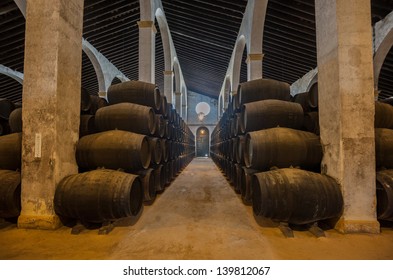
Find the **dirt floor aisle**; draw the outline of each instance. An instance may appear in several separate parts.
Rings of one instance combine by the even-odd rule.
[[[163,193],[159,195],[153,205],[145,206],[142,215],[135,225],[124,224],[115,228],[109,235],[98,235],[98,230],[85,231],[78,235],[71,235],[69,227],[63,227],[55,231],[30,230],[18,229],[13,224],[0,230],[0,259],[393,259],[393,229],[383,227],[380,235],[358,234],[343,235],[333,230],[328,230],[325,238],[317,238],[307,231],[295,231],[295,238],[285,238],[277,227],[269,226],[260,227],[253,217],[251,207],[243,204],[240,197],[235,193],[211,159],[193,159],[190,164]]]

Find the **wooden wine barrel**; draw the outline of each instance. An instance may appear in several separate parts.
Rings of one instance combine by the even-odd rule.
[[[21,179],[20,172],[8,170],[0,170],[0,218],[11,218],[18,217],[20,213],[21,209]]]
[[[303,121],[303,125],[302,129],[306,131],[311,132],[317,135],[320,135],[319,118],[319,113],[316,111],[312,111],[314,112],[307,112],[304,114]]]
[[[7,120],[0,119],[0,136],[9,134],[10,133],[10,129],[9,124]]]
[[[117,103],[119,104],[112,105],[99,109],[96,113],[95,118],[95,122],[96,126],[99,131],[105,131],[112,130],[116,129],[123,130],[145,135],[154,135],[156,127],[155,120],[155,114],[152,108],[136,104],[128,103]]]
[[[9,116],[11,113],[15,108],[14,104],[11,100],[4,98],[0,98],[0,119],[7,120],[9,119]]]
[[[238,143],[236,155],[236,162],[240,164],[244,165],[244,152],[246,140],[246,136],[242,135],[240,135],[236,138],[238,138]]]
[[[164,171],[163,166],[164,165],[160,164],[156,166],[154,166],[155,184],[156,192],[160,192],[164,191],[166,182],[166,175]]]
[[[118,171],[102,169],[92,171],[68,176],[61,180],[56,189],[54,200],[54,206],[56,214],[60,216],[77,219],[84,222],[101,223],[107,221],[111,221],[126,217],[134,216],[138,215],[143,204],[143,198],[144,194],[142,185],[139,176]]]
[[[80,136],[80,138],[87,135],[93,134],[97,132],[95,124],[95,119],[94,115],[80,115],[79,138]]]
[[[165,163],[168,162],[169,158],[170,150],[170,144],[169,140],[165,139],[161,139],[162,156],[161,163]]]
[[[151,156],[151,164],[158,164],[160,163],[162,159],[162,155],[161,140],[158,138],[148,137],[149,144]]]
[[[95,115],[98,109],[105,107],[109,105],[106,99],[100,97],[95,95],[90,95],[90,100],[91,104],[90,109],[88,112],[88,114]]]
[[[152,168],[148,168],[150,169],[142,170],[138,171],[137,174],[140,177],[141,181],[144,191],[144,202],[148,202],[150,203],[154,202],[154,201],[156,197],[156,186],[154,169]]]
[[[317,111],[318,107],[318,100],[317,93],[313,92],[314,93],[308,92],[303,92],[295,95],[292,99],[294,103],[301,105],[302,108],[304,112],[306,112]]]
[[[168,114],[167,109],[168,109],[167,100],[166,96],[162,95],[161,96],[161,104],[160,109],[158,113],[159,114],[160,114],[165,118],[166,118]]]
[[[241,186],[240,191],[242,200],[245,205],[252,205],[252,178],[253,174],[260,172],[260,171],[252,169],[249,169],[244,166],[242,166],[241,175],[240,182],[241,180]]]
[[[0,169],[11,170],[21,170],[21,157],[22,137],[22,133],[13,133],[6,135],[0,136]]]
[[[9,116],[9,124],[11,132],[14,133],[22,132],[22,108],[18,108],[14,110],[13,110]]]
[[[241,178],[242,172],[242,165],[238,164],[239,163],[234,163],[234,169],[235,173],[234,180],[234,189],[236,193],[240,194],[241,192],[241,185],[242,183]]]
[[[82,86],[81,91],[81,112],[88,112],[90,110],[91,106],[91,101],[89,92],[84,88]]]
[[[168,160],[168,161],[163,164],[163,166],[165,174],[166,181],[166,185],[169,185],[172,180],[172,165],[171,161]]]
[[[238,90],[237,92],[239,101],[237,109],[239,110],[243,104],[261,100],[271,99],[275,99],[287,101],[291,101],[290,91],[290,87],[288,83],[278,81],[269,79],[257,79],[253,80],[239,84]]]
[[[393,127],[393,106],[389,104],[380,102],[375,102],[375,115],[374,124],[375,128],[387,128],[392,129]]]
[[[377,218],[381,220],[393,221],[393,169],[388,169],[386,170],[382,170],[377,172],[376,177],[376,186],[377,208]]]
[[[155,132],[154,136],[162,138],[165,136],[166,123],[165,122],[163,115],[157,114],[155,116],[155,123],[156,127],[155,128]]]
[[[319,137],[313,133],[296,130],[289,128],[285,128],[277,127],[248,133],[246,136],[246,141],[244,153],[245,167],[265,171],[273,167],[283,168],[288,167],[300,167],[309,170],[319,170],[322,157],[322,149]]]
[[[107,95],[108,101],[111,105],[124,102],[133,103],[146,106],[151,107],[157,112],[159,112],[161,105],[161,97],[160,92],[157,86],[153,84],[145,82],[139,81],[128,81],[113,85],[108,88]]]
[[[76,160],[80,168],[91,169],[95,169],[100,167],[104,167],[110,169],[122,169],[128,172],[136,171],[142,169],[146,169],[149,167],[151,157],[149,144],[146,136],[125,131],[118,130],[114,130],[85,136],[80,139],[77,145],[76,152]]]
[[[314,110],[318,110],[319,102],[318,86],[318,82],[315,82],[310,88],[308,92],[309,92],[309,106]]]
[[[393,130],[384,128],[376,128],[375,131],[375,147],[376,163],[376,167],[379,168],[393,169]]]
[[[303,109],[299,104],[291,102],[279,100],[263,100],[244,104],[241,109],[240,126],[242,133],[260,130],[279,126],[280,127],[286,127],[296,129],[300,129],[303,124]]]
[[[343,200],[340,188],[335,180],[327,176],[303,170],[292,168],[285,168],[266,172],[254,173],[252,181],[252,202],[254,215],[261,216],[277,221],[295,224],[306,224],[330,218],[338,217],[341,213],[343,206]]]

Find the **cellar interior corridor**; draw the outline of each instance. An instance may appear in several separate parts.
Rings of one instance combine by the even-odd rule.
[[[219,260],[224,259],[257,259],[286,260],[297,259],[301,260],[316,259],[393,259],[393,228],[381,227],[381,234],[341,234],[332,228],[326,231],[326,237],[317,238],[307,230],[294,230],[294,238],[286,238],[275,224],[265,221],[259,224],[254,219],[251,206],[244,205],[239,195],[235,193],[226,179],[210,158],[195,158],[177,177],[163,193],[158,196],[152,205],[145,205],[139,220],[134,224],[129,220],[124,220],[107,235],[98,235],[98,229],[85,230],[77,235],[71,235],[71,228],[65,226],[53,231],[18,229],[15,224],[10,224],[0,229],[0,259],[85,260],[85,259],[102,260],[181,259]]]

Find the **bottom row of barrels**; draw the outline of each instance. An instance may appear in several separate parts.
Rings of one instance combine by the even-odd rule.
[[[61,180],[56,189],[54,200],[54,206],[56,214],[64,218],[73,219],[88,223],[100,223],[138,215],[147,196],[155,196],[156,192],[162,192],[174,178],[192,159],[193,155],[191,154],[186,156],[182,156],[154,170],[147,170],[146,173],[152,173],[153,177],[143,174],[137,175],[109,169],[99,169],[68,176]],[[7,170],[0,170],[0,218],[14,218],[19,216],[21,209],[21,179],[20,172]],[[145,180],[149,177],[154,179]]]
[[[244,167],[239,164],[236,164],[222,157],[212,154],[212,157],[217,166],[221,169],[233,186],[236,192],[241,194],[241,198],[246,205],[252,205],[254,215],[269,218],[275,221],[301,225],[338,217],[341,215],[343,207],[343,199],[341,190],[339,184],[331,177],[317,173],[294,168],[285,168],[262,172]],[[393,221],[393,170],[383,170],[377,172],[376,179],[377,215],[379,220]]]

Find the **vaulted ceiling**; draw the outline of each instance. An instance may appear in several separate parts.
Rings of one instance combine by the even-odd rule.
[[[163,6],[186,83],[189,90],[212,97],[217,98],[224,78],[247,3],[247,0],[162,0]],[[263,67],[263,76],[292,83],[316,66],[316,46],[314,0],[269,0],[265,25],[263,47],[264,56]],[[86,39],[130,79],[138,79],[138,40],[139,0],[85,0],[83,36]],[[25,20],[13,0],[1,0],[0,5],[0,64],[23,73],[24,55]],[[393,49],[389,54],[383,66],[379,82],[382,99],[393,95]],[[82,85],[92,94],[98,94],[98,84],[94,68],[86,55],[82,53]],[[6,97],[16,102],[21,100],[22,86],[8,76],[0,75],[0,98]],[[372,0],[372,20],[373,24],[384,17],[393,10],[393,0]],[[157,25],[156,46],[156,82],[163,91],[163,82],[164,60],[161,38]],[[245,54],[241,67],[241,82],[246,80]]]

